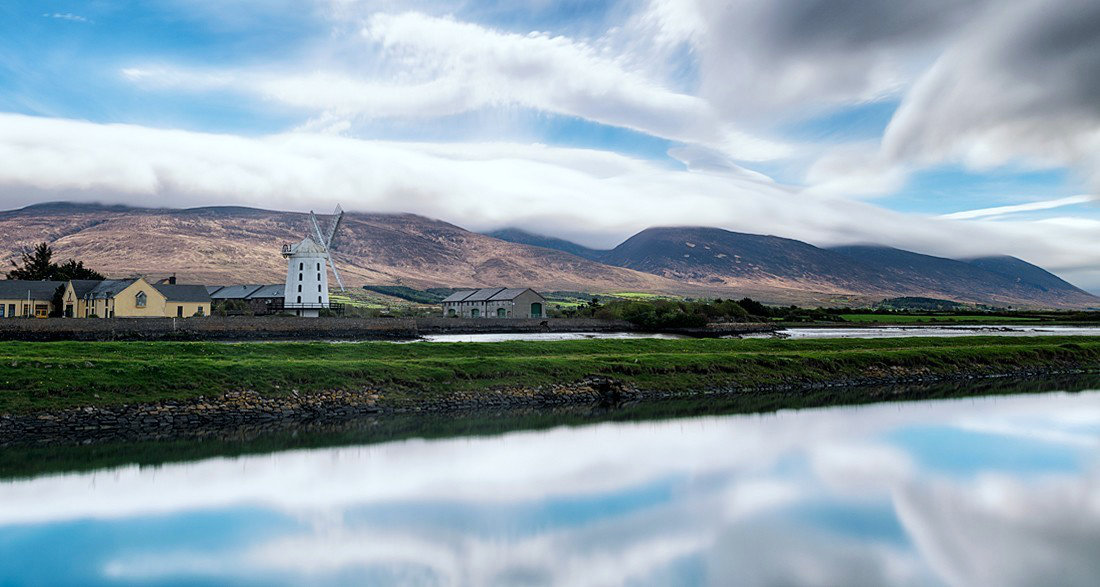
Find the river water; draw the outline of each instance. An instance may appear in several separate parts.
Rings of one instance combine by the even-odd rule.
[[[1100,336],[1100,327],[1074,326],[1031,326],[1009,325],[955,326],[940,326],[829,327],[793,327],[780,329],[775,334],[767,333],[745,335],[744,338],[770,338],[774,336],[797,339],[814,338],[872,338],[925,337],[949,337],[985,335],[992,336]],[[496,342],[522,340],[539,341],[594,339],[626,339],[655,338],[672,339],[689,337],[672,334],[625,332],[581,332],[577,333],[485,333],[428,335],[416,340],[399,342]]]
[[[584,417],[551,415],[444,421],[431,430],[417,430],[414,419],[388,427],[377,422],[319,438],[297,435],[238,444],[180,443],[105,448],[5,449],[0,458],[0,584],[621,585],[1097,585],[1100,577],[1100,391],[1083,390],[752,414],[666,418],[613,412]]]

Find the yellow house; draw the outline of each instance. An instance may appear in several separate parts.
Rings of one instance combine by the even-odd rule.
[[[211,300],[204,285],[151,284],[143,278],[122,280],[106,280],[95,282],[76,280],[68,282],[62,297],[65,314],[77,317],[176,317],[209,316],[211,308]]]
[[[0,318],[27,317],[45,318],[54,311],[53,298],[57,289],[65,284],[64,282],[48,281],[0,280]]]

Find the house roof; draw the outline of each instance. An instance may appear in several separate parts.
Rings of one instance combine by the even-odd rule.
[[[249,285],[232,285],[223,287],[215,292],[209,294],[211,299],[246,299],[252,294],[264,286],[257,284]]]
[[[6,280],[0,280],[0,298],[7,299],[26,299],[28,296],[28,291],[31,299],[40,300],[47,300],[52,298],[58,287],[64,285],[64,282],[52,281]]]
[[[103,280],[88,292],[85,296],[94,299],[112,298],[127,287],[134,283],[138,279],[126,279],[124,280]]]
[[[212,295],[221,289],[222,289],[226,286],[216,285],[208,285],[204,287],[206,287],[208,294]]]
[[[506,288],[484,288],[478,290],[464,300],[463,301],[471,302],[480,301],[487,301],[495,295]]]
[[[248,299],[281,298],[283,298],[285,294],[285,284],[262,285],[258,290],[251,293],[248,297]]]
[[[154,288],[158,290],[168,301],[177,302],[210,302],[211,298],[207,291],[205,286],[201,285],[165,284],[154,284]]]
[[[71,280],[73,287],[74,293],[78,298],[82,298],[100,284],[103,280]]]
[[[456,292],[450,296],[442,300],[443,303],[454,302],[499,301],[504,301],[513,300],[525,292],[530,290],[541,298],[543,297],[529,288],[506,288],[497,287],[493,288],[485,288],[474,290],[464,290]]]
[[[443,299],[442,301],[443,303],[452,302],[457,302],[464,301],[468,297],[476,292],[478,290],[460,290]]]
[[[502,301],[513,300],[531,288],[507,288],[493,295],[488,301]],[[530,290],[541,298],[542,296],[532,290]]]

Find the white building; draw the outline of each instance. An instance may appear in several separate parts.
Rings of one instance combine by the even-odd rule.
[[[329,309],[329,302],[327,268],[328,254],[324,247],[307,237],[295,245],[284,245],[282,255],[289,260],[285,285],[283,310],[300,316],[317,317],[322,309]]]

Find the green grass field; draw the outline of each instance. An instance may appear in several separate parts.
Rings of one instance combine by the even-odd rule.
[[[525,387],[576,381],[590,375],[606,375],[652,390],[687,390],[730,385],[749,386],[895,374],[899,372],[948,373],[970,370],[1000,371],[1063,363],[1100,365],[1100,337],[965,337],[961,338],[842,339],[838,340],[596,340],[537,342],[396,344],[375,342],[342,344],[314,343],[252,343],[112,342],[0,343],[0,412],[18,412],[90,405],[107,405],[187,398],[247,389],[271,395],[334,389],[383,391],[386,401],[413,401],[420,396],[458,391],[478,391],[507,386]]]
[[[841,314],[840,317],[849,322],[866,323],[900,324],[919,323],[944,323],[967,324],[1002,324],[1026,322],[1038,322],[1040,318],[1028,317],[1011,317],[984,315],[961,316],[957,315],[912,315],[898,314],[894,315],[874,314]]]

